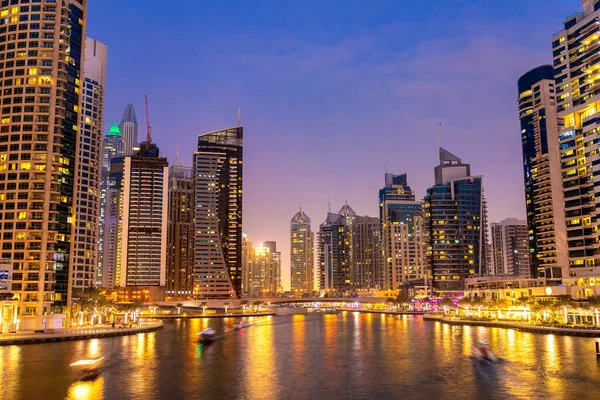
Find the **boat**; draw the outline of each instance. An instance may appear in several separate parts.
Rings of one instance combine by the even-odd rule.
[[[104,357],[93,359],[87,359],[79,360],[69,365],[78,369],[78,380],[84,381],[96,379],[100,374],[100,364]]]
[[[214,338],[216,331],[210,327],[198,333],[199,337],[199,342],[202,344],[206,344],[211,343]]]
[[[478,346],[473,346],[472,349],[473,357],[478,360],[483,361],[488,361],[494,363],[498,362],[499,358],[490,350],[488,344],[484,342],[480,342]]]
[[[236,319],[232,325],[232,326],[234,330],[240,330],[247,326],[246,325],[241,319]]]

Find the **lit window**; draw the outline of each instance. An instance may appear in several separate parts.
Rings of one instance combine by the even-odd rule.
[[[27,212],[19,212],[17,218],[20,219],[26,219],[27,217]]]

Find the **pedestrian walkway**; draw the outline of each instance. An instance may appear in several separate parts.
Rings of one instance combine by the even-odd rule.
[[[23,331],[16,333],[0,334],[0,346],[4,345],[25,344],[51,342],[97,338],[129,335],[156,331],[162,329],[164,325],[162,321],[154,320],[148,320],[138,324],[132,324],[126,327],[98,326],[100,327],[84,328],[58,329],[54,330],[48,329],[41,331]]]

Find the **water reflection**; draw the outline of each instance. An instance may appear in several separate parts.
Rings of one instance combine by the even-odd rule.
[[[600,368],[593,353],[594,339],[533,334],[497,328],[454,326],[425,321],[421,318],[349,312],[341,314],[317,314],[253,319],[252,326],[234,332],[229,325],[232,320],[204,319],[166,321],[164,330],[156,333],[124,337],[17,347],[0,347],[0,368],[2,379],[2,398],[133,399],[193,399],[222,398],[226,399],[317,398],[467,398],[503,399],[508,398],[590,398],[597,385]],[[76,359],[106,356],[101,377],[91,382],[78,382],[68,365]],[[505,362],[495,365],[471,360],[471,345],[484,339]],[[196,333],[209,326],[220,336],[211,346],[198,346]]]

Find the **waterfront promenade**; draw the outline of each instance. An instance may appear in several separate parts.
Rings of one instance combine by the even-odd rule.
[[[154,320],[148,320],[138,324],[134,324],[130,327],[126,328],[107,326],[102,326],[90,328],[77,328],[67,329],[45,330],[44,333],[36,333],[32,331],[4,334],[0,334],[0,346],[6,345],[27,344],[79,340],[130,335],[141,333],[146,333],[161,330],[164,325],[162,321]]]
[[[600,329],[595,327],[575,326],[550,326],[533,323],[506,321],[487,321],[463,319],[449,316],[430,314],[424,314],[424,320],[437,321],[452,325],[460,325],[479,326],[505,328],[534,333],[556,334],[565,335],[577,336],[596,337],[600,337]]]

